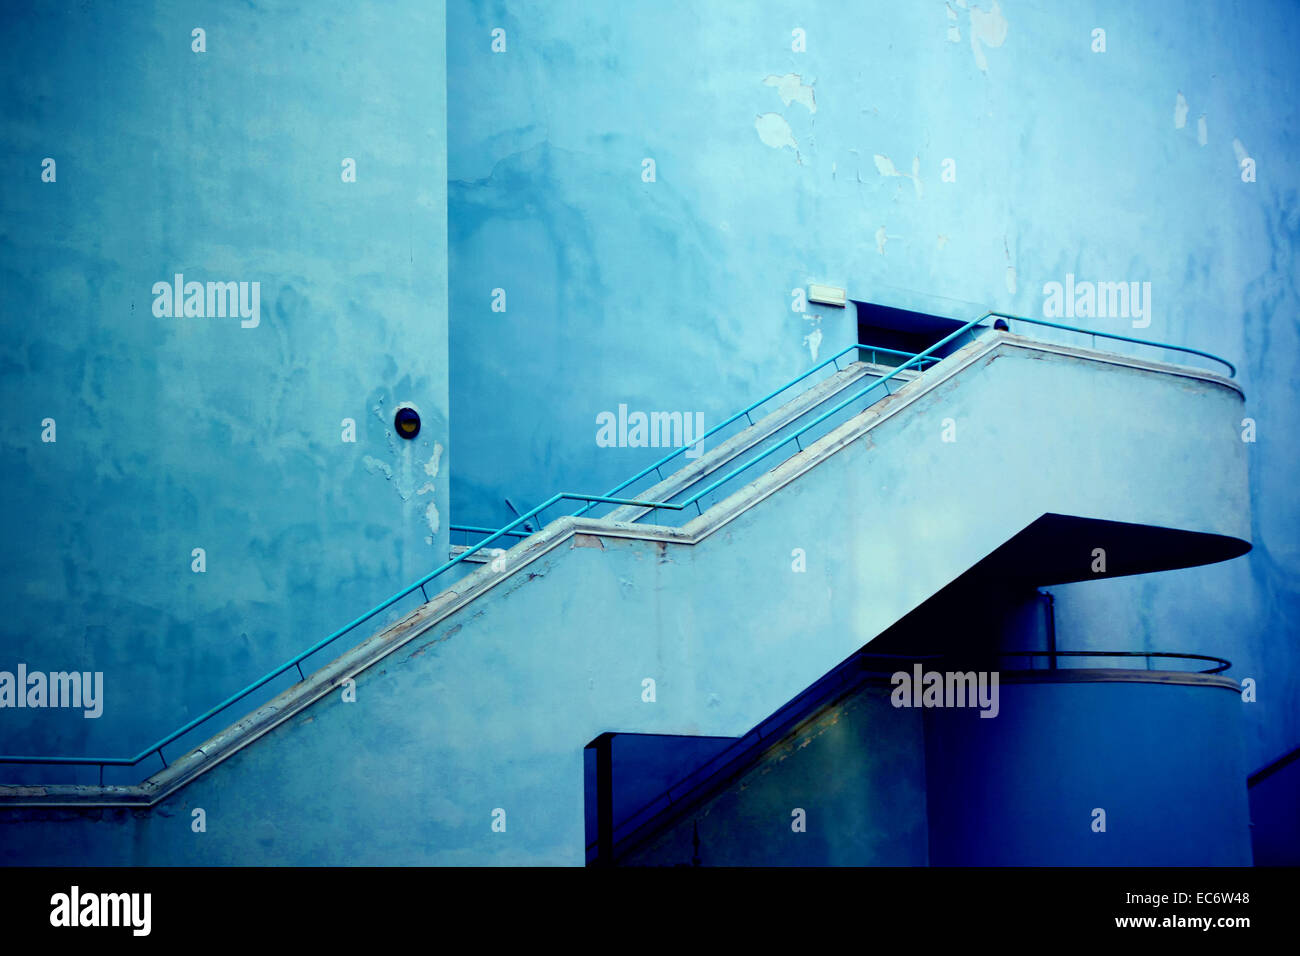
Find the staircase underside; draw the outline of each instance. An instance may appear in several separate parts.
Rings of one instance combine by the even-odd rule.
[[[982,561],[984,571],[1008,582],[1038,587],[1190,567],[1223,561],[1243,555],[1252,548],[1249,542],[1233,536],[1057,514],[1045,514]],[[1102,549],[1105,556],[1105,574],[1094,571],[1095,549]]]

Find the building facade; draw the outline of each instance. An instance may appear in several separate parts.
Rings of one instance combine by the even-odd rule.
[[[1290,633],[1300,604],[1300,506],[1296,505],[1297,173],[1289,101],[1299,29],[1286,6],[1252,18],[1221,2],[1196,19],[1114,2],[1071,12],[1040,3],[446,3],[346,6],[6,12],[3,298],[4,609],[0,638],[0,859],[7,864],[1243,864],[1299,862],[1300,657]]]

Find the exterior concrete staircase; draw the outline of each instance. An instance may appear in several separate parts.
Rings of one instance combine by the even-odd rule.
[[[557,518],[135,786],[0,786],[0,825],[22,821],[0,845],[0,862],[285,863],[583,864],[583,746],[605,732],[739,737],[963,573],[1046,515],[1203,535],[1205,560],[1222,560],[1250,547],[1244,453],[1236,432],[1243,398],[1233,381],[1206,371],[987,331],[921,374],[896,375],[897,390],[827,418],[796,445],[772,450],[792,429],[883,369],[857,361],[638,495],[644,502],[682,501],[730,473],[694,514],[625,504],[604,515]],[[296,843],[294,821],[299,814],[329,814],[346,838],[311,847]],[[207,812],[208,835],[193,840],[187,822],[195,807]],[[1137,553],[1125,566],[1128,573],[1160,569]],[[651,520],[664,513],[683,515],[680,525]],[[749,466],[744,456],[761,448],[765,461]],[[797,573],[796,559],[818,569],[816,576]]]

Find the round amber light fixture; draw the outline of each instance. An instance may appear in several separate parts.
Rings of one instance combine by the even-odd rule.
[[[421,423],[419,415],[412,407],[402,407],[397,410],[394,421],[396,431],[399,436],[405,439],[414,439],[420,431]]]

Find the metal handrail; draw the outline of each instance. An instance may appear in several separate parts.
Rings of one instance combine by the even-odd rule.
[[[784,439],[712,483],[682,503],[686,505],[695,504],[698,512],[703,513],[698,500],[792,441],[798,442],[800,436],[883,384],[888,392],[888,382],[900,372],[929,357],[935,350],[939,349],[978,326],[986,319],[995,317],[1047,325],[1072,331],[1129,341],[1154,347],[1172,349],[1206,357],[1225,364],[1235,376],[1235,367],[1225,360],[1206,352],[1162,343],[1144,342],[1124,336],[1101,333],[1002,313],[988,312],[964,325],[893,369],[863,389],[839,403]]]
[[[1073,332],[1091,335],[1095,338],[1100,337],[1157,348],[1166,349],[1196,355],[1220,363],[1229,369],[1229,378],[1235,378],[1237,368],[1232,363],[1211,353],[1192,348],[1157,342],[1111,333],[1079,328],[1049,321],[1004,313],[988,313],[986,317],[994,317],[1023,322]]]
[[[798,439],[807,432],[873,390],[883,385],[888,392],[888,382],[900,373],[930,358],[934,352],[973,329],[989,316],[986,314],[967,323],[893,369],[850,397],[840,402],[779,442],[773,445],[747,462],[731,470],[728,474],[712,483],[684,501],[684,505],[695,504],[701,514],[700,499],[731,479],[774,453],[792,441],[798,443]]]
[[[686,451],[685,447],[679,448],[614,488],[606,495],[558,493],[448,561],[320,641],[131,758],[47,757],[0,755],[0,763],[99,766],[101,783],[105,766],[134,766],[156,752],[164,767],[168,765],[161,749],[295,666],[304,680],[301,663],[308,657],[419,589],[427,601],[426,583],[500,538],[512,535],[514,529],[551,506],[563,500],[587,502],[573,517],[581,517],[597,502],[638,507],[653,511],[661,509],[682,510],[694,503],[702,515],[699,499],[807,432],[875,388],[884,385],[906,369],[939,361],[933,353],[993,316],[1201,355],[1222,363],[1235,375],[1235,367],[1225,360],[1198,350],[1140,340],[1001,313],[986,312],[897,366],[883,376],[779,442],[680,503],[648,501],[616,497],[616,493]],[[851,351],[872,350],[902,355],[908,354],[884,348],[854,344],[845,348],[707,431],[698,440],[706,438],[831,363],[838,367],[838,359]]]
[[[490,534],[499,529],[486,527],[467,525],[461,525],[451,524],[448,529],[455,532],[474,533]],[[537,532],[531,532],[509,531],[509,536],[521,538],[526,538]]]
[[[305,679],[300,666],[303,660],[418,589],[428,598],[423,586],[445,571],[468,558],[502,536],[526,537],[530,534],[515,532],[515,528],[561,500],[585,501],[587,505],[576,513],[575,517],[585,514],[596,503],[662,508],[681,510],[688,505],[614,497],[616,493],[685,451],[683,446],[603,495],[564,493],[557,494],[502,528],[494,531],[473,526],[451,526],[450,530],[484,533],[490,532],[487,537],[328,636],[131,758],[60,757],[0,755],[0,763],[99,766],[101,782],[105,766],[134,766],[156,752],[166,768],[166,759],[161,750],[209,719],[293,668],[298,668],[300,677]],[[863,349],[899,355],[911,354],[881,347],[852,345],[845,348],[729,418],[701,436],[700,441],[831,363],[838,369],[838,359],[851,351]]]
[[[1184,660],[1197,660],[1213,663],[1218,666],[1194,672],[1204,674],[1221,674],[1232,666],[1228,659],[1215,656],[1185,653],[1129,651],[1054,651],[1001,651],[994,655],[999,658],[1016,657],[1046,657],[1052,660],[1053,668],[1058,657],[1140,657],[1146,659],[1149,671],[1151,658],[1168,658]]]
[[[420,589],[428,601],[423,587],[435,577],[464,560],[546,508],[562,500],[593,501],[616,504],[645,504],[630,499],[562,492],[553,496],[541,505],[518,517],[509,524],[388,598],[373,608],[225,700],[130,758],[60,757],[0,755],[0,763],[27,764],[48,764],[100,766],[101,775],[105,766],[134,766],[155,752],[167,767],[162,749],[215,715],[294,667],[298,667],[300,677],[305,679],[300,666],[305,659],[415,591]],[[686,506],[669,503],[654,503],[659,507],[677,510]]]
[[[744,416],[748,417],[755,409],[832,363],[839,372],[838,359],[851,352],[868,351],[915,358],[917,354],[859,343],[846,347],[820,363],[722,421],[697,438],[692,444],[696,445]],[[675,450],[614,487],[607,494],[616,494],[653,471],[657,471],[677,456],[685,453],[689,446],[684,446]],[[579,517],[589,509],[590,505],[577,513]],[[931,363],[937,362],[938,358],[928,358]]]
[[[926,360],[932,363],[940,360],[930,354],[991,318],[1018,321],[1148,346],[1194,354],[1217,362],[1228,368],[1230,377],[1235,377],[1236,367],[1225,359],[1202,350],[1065,325],[1007,313],[990,311],[962,326],[920,353],[916,353],[888,373],[754,458],[739,466],[683,502],[687,506],[694,504],[702,515],[699,499],[775,452],[791,441],[796,441],[804,434],[875,388],[888,383],[899,372],[918,364],[923,372]],[[848,347],[723,421],[700,437],[696,443],[712,435],[827,365],[834,362],[838,371],[838,359],[850,351],[874,351],[906,356],[910,353],[859,343]],[[613,488],[607,494],[613,495],[685,452],[687,447],[677,449]],[[576,514],[582,516],[593,507],[590,503]]]

